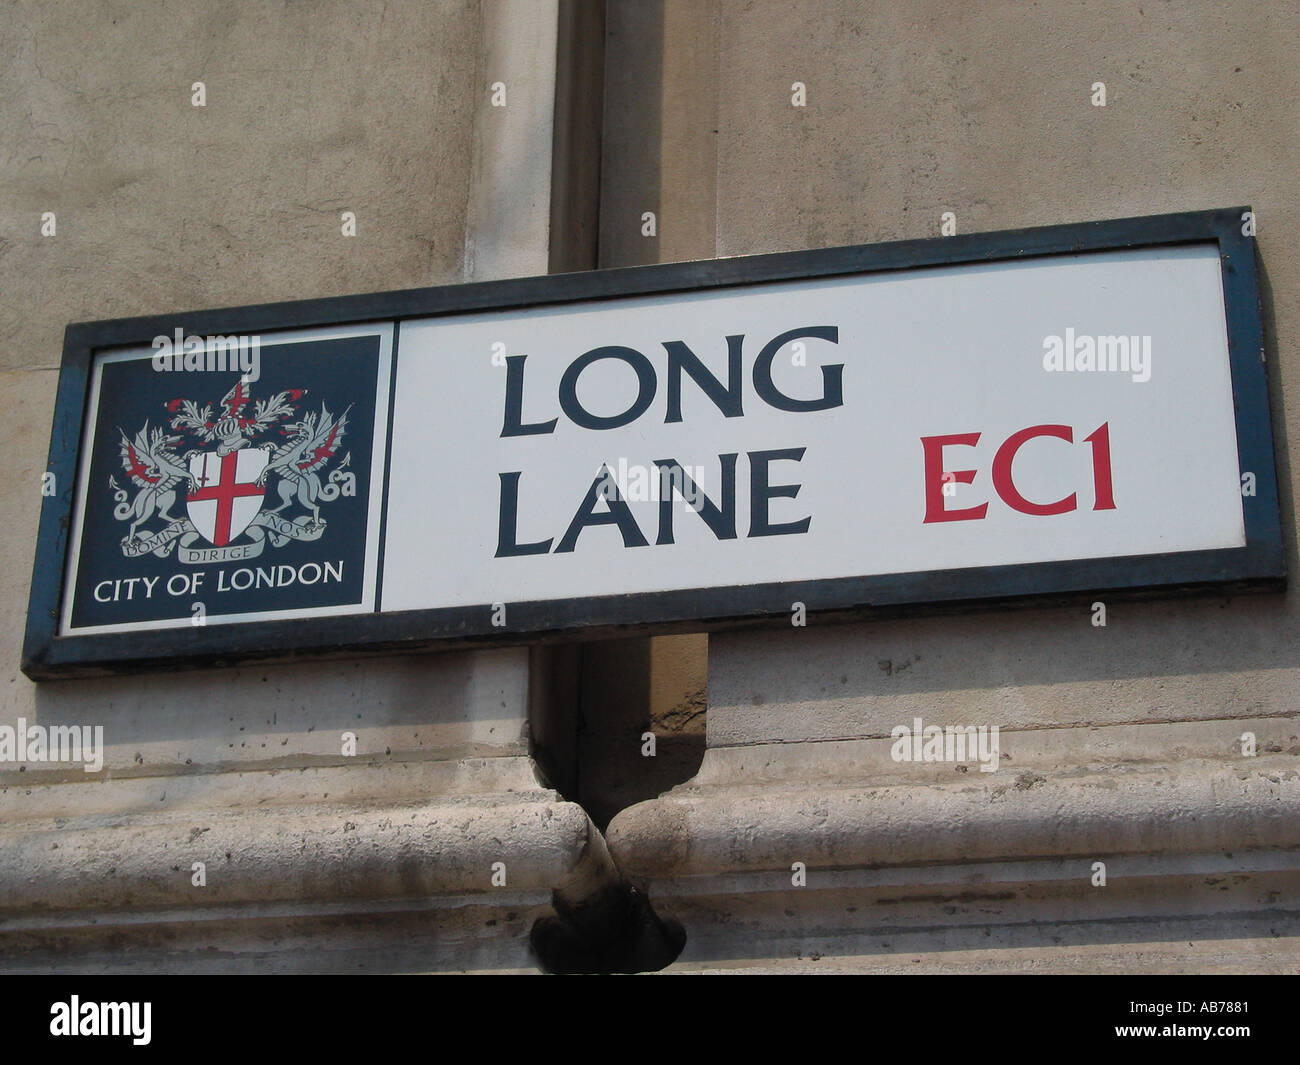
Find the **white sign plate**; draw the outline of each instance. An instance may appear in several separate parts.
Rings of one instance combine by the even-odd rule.
[[[1219,258],[1211,244],[753,286],[739,290],[611,301],[583,310],[566,307],[408,322],[403,325],[396,389],[388,523],[383,606],[395,610],[623,594],[1241,547],[1245,534]],[[661,460],[675,460],[725,518],[711,523],[660,476]],[[506,419],[509,368],[522,401],[514,427]],[[724,410],[682,366],[697,358]],[[589,498],[604,469],[615,500]],[[519,498],[503,544],[501,509]],[[728,337],[740,354],[738,372],[730,373]],[[560,398],[566,372],[575,386],[568,405]],[[594,418],[620,422],[609,428],[586,427]]]

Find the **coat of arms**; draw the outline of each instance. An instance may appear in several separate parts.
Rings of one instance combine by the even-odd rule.
[[[299,415],[297,407],[307,390],[288,389],[254,402],[247,384],[240,378],[223,398],[218,411],[182,397],[166,403],[172,431],[146,423],[132,438],[119,428],[122,469],[135,487],[134,495],[110,477],[115,502],[114,517],[130,525],[120,545],[126,557],[167,556],[175,549],[181,562],[194,563],[258,557],[268,543],[278,548],[292,541],[320,539],[326,528],[320,505],[357,492],[355,474],[349,470],[350,452],[333,466],[347,428],[349,408],[336,418],[324,405]],[[277,427],[282,440],[264,439]],[[184,499],[184,516],[174,513]]]

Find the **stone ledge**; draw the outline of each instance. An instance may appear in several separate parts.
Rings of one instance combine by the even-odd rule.
[[[7,832],[0,838],[0,915],[95,908],[125,909],[319,899],[384,899],[492,893],[493,863],[504,863],[507,889],[548,893],[589,876],[584,863],[609,864],[597,832],[579,805],[557,801],[517,803],[496,799],[477,802],[378,804],[341,810],[283,807],[260,810],[125,815],[88,827],[74,822]],[[194,862],[205,863],[206,887],[190,884]]]
[[[527,933],[537,920],[620,889],[621,882],[600,834],[583,809],[542,786],[530,758],[484,760],[90,781],[3,789],[0,805],[0,969],[38,972],[63,953],[108,971],[137,963],[173,971],[222,971],[218,958],[197,959],[194,952],[217,950],[237,969],[256,966],[264,954],[274,968],[320,971],[345,958],[337,951],[344,926],[368,927],[392,951],[414,936],[421,948],[402,949],[400,967],[537,969]],[[205,862],[206,886],[193,886],[192,862]],[[505,886],[491,884],[495,862],[505,865]],[[382,968],[378,948],[363,956]]]
[[[1170,765],[1075,769],[1051,779],[1022,768],[1017,775],[968,773],[959,783],[859,787],[843,780],[786,781],[764,786],[685,787],[626,809],[612,820],[606,835],[611,852],[624,872],[638,881],[788,869],[797,859],[813,870],[1075,856],[1092,859],[1121,854],[1236,852],[1258,848],[1300,848],[1300,772],[1289,754],[1255,757],[1248,764],[1196,761]]]
[[[1039,772],[968,774],[957,782],[867,786],[838,779],[792,778],[756,785],[695,782],[621,812],[607,828],[609,848],[624,873],[646,893],[657,914],[685,929],[686,949],[668,971],[1049,972],[1087,971],[1089,964],[1110,972],[1233,971],[1297,971],[1300,922],[1300,774],[1291,755],[1274,755],[1231,764],[1209,761],[1096,769],[1048,767]],[[1232,941],[1233,962],[1221,962],[1212,944]],[[796,887],[791,866],[803,861],[807,881]],[[1106,884],[1093,883],[1095,861],[1106,863]]]
[[[754,958],[743,953],[683,958],[668,969],[668,973],[751,975],[777,974],[860,975],[1134,974],[1173,975],[1300,974],[1300,931],[1293,922],[1288,933],[1276,932],[1267,920],[1246,920],[1226,928],[1218,918],[1130,928],[1129,935],[1092,943],[1079,933],[1096,931],[1066,924],[1041,924],[1002,936],[1000,946],[990,945],[990,937],[936,939],[931,936],[894,936],[884,943],[857,945],[879,948],[858,953],[835,953],[806,944],[791,943],[788,950]]]
[[[0,790],[0,971],[328,972],[333,971],[636,971],[663,967],[682,949],[679,933],[660,922],[617,871],[602,836],[582,807],[541,786],[532,759],[520,757],[471,763],[425,763],[48,784]],[[192,883],[194,862],[204,862],[205,885]],[[474,781],[506,790],[473,792]]]
[[[0,776],[0,833],[20,829],[23,822],[42,818],[53,819],[115,817],[127,812],[189,812],[309,804],[317,808],[338,808],[377,801],[426,801],[432,796],[441,802],[480,801],[488,795],[515,802],[556,800],[556,793],[541,782],[535,763],[527,756],[477,757],[434,760],[375,759],[358,756],[353,765],[262,767],[235,772],[214,772],[173,765],[168,772],[133,775],[106,770],[99,774],[73,773],[70,779],[48,779],[44,770]]]
[[[1000,756],[995,779],[1002,780],[1030,767],[1050,777],[1082,768],[1092,772],[1195,760],[1248,766],[1241,753],[1241,735],[1248,730],[1257,737],[1257,756],[1277,754],[1300,755],[1300,713],[1268,717],[1217,717],[1194,720],[1127,722],[1120,724],[1045,724],[1030,728],[1001,728],[998,740]],[[983,778],[972,754],[966,762],[895,762],[891,754],[895,742],[887,731],[878,736],[710,746],[695,778],[686,787],[767,785],[812,779],[862,785],[907,783],[941,784],[964,780],[970,773]],[[912,726],[912,719],[896,723]]]

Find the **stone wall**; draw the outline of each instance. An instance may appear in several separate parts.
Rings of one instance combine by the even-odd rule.
[[[613,854],[688,931],[683,965],[805,965],[809,956],[851,957],[856,968],[1296,968],[1300,923],[1280,900],[1295,897],[1300,599],[1291,592],[1109,603],[1107,627],[1093,627],[1089,602],[1072,607],[763,631],[712,635],[709,652],[708,752],[694,781],[616,816],[608,831]],[[1286,555],[1294,573],[1300,358],[1300,257],[1295,249],[1298,14],[1284,5],[978,4],[753,0],[694,5],[665,2],[661,58],[639,60],[643,82],[627,99],[646,100],[656,165],[628,173],[607,228],[628,244],[634,204],[661,202],[660,246],[692,236],[721,256],[938,236],[944,211],[963,233],[1251,204],[1256,213]],[[999,773],[961,775],[952,765],[898,766],[889,757],[891,727],[920,716],[926,724],[999,724],[1006,758]],[[1110,887],[1093,888],[1088,870],[1109,860]],[[1241,735],[1256,732],[1260,756],[1242,757]],[[792,885],[792,863],[807,865],[807,887]],[[1094,106],[1095,82],[1105,82],[1106,106]],[[807,105],[792,104],[801,82]]]
[[[837,966],[856,970],[1297,968],[1300,805],[1300,609],[1295,592],[1111,602],[1104,629],[1083,606],[910,620],[610,641],[562,651],[507,650],[33,684],[17,671],[62,337],[67,322],[612,266],[935,236],[947,211],[961,233],[1249,204],[1255,209],[1286,555],[1294,573],[1300,260],[1295,246],[1300,18],[1288,4],[977,4],[762,0],[613,0],[603,9],[563,0],[215,7],[173,1],[93,5],[14,3],[0,17],[0,340],[0,649],[6,656],[0,723],[104,724],[106,768],[93,778],[67,767],[0,765],[0,969],[518,969],[555,968],[658,968],[680,947],[622,878],[686,931],[680,969]],[[892,762],[888,732],[918,715],[931,724],[999,724],[1006,757],[994,775]],[[644,728],[657,731],[662,762],[640,756]],[[488,86],[501,79],[510,104],[492,109]],[[341,732],[357,733],[358,756],[341,753]],[[1242,755],[1242,732],[1257,733],[1259,755]],[[1098,859],[1111,870],[1105,890],[1090,879]]]

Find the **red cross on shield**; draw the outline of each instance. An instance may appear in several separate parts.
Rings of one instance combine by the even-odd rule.
[[[198,486],[186,496],[187,513],[199,533],[216,547],[224,547],[244,531],[261,510],[266,488],[255,483],[266,467],[268,456],[267,451],[249,448],[239,450],[223,456],[215,452],[205,452],[189,456],[189,470]]]

